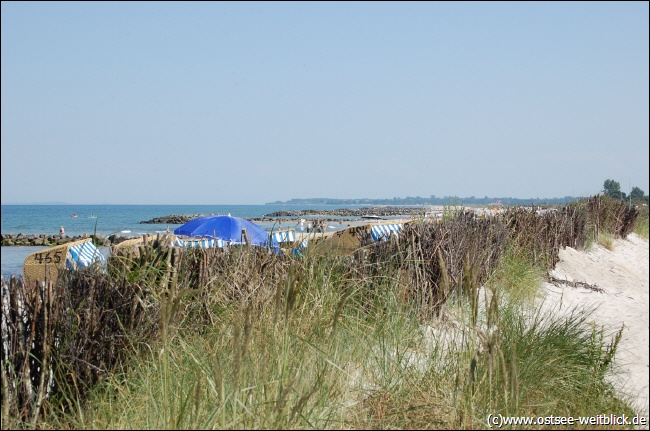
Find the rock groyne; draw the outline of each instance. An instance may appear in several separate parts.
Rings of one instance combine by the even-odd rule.
[[[27,234],[20,233],[16,234],[1,234],[1,246],[56,246],[80,240],[86,238],[94,239],[96,245],[103,246],[107,246],[111,244],[111,240],[101,235],[79,236],[75,236],[44,234]]]
[[[141,224],[184,224],[190,221],[200,217],[209,216],[214,216],[218,214],[174,214],[166,216],[159,217],[144,221],[138,222]]]

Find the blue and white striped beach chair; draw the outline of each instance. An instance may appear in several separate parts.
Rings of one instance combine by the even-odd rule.
[[[191,239],[182,240],[179,238],[177,238],[177,242],[174,244],[187,248],[192,248],[196,247],[205,248],[225,248],[226,242],[221,239],[214,239],[210,238],[198,239],[195,240]]]
[[[272,236],[274,240],[281,244],[287,242],[295,243],[296,239],[295,231],[291,230],[287,231],[283,231],[273,232]]]
[[[184,247],[184,243],[181,239],[177,237],[173,237],[173,238],[171,241],[170,246],[177,247]]]
[[[402,224],[384,224],[382,225],[373,225],[371,229],[371,234],[373,241],[384,241],[389,239],[391,235],[398,235],[402,228]]]
[[[308,241],[307,239],[303,239],[302,241],[298,241],[295,230],[288,230],[286,231],[280,231],[272,233],[272,240],[278,243],[281,247],[285,244],[290,244],[291,246],[290,254],[296,256],[302,256],[302,251],[307,247]]]
[[[303,240],[299,242],[292,247],[291,254],[295,256],[302,256],[303,252],[307,247],[308,245],[308,241],[307,239],[303,239]]]
[[[85,268],[98,261],[99,262],[106,263],[106,259],[100,251],[94,245],[90,239],[89,241],[69,247],[66,259],[66,267],[71,270]]]

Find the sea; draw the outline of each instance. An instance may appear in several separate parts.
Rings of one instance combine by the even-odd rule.
[[[165,233],[168,225],[171,231],[181,225],[147,224],[142,222],[165,216],[183,214],[230,215],[246,219],[263,217],[268,214],[280,211],[297,211],[309,209],[332,210],[342,208],[361,208],[359,206],[264,204],[266,205],[1,205],[1,234],[59,234],[59,230],[63,225],[66,235],[70,236],[99,234],[107,237],[115,233],[128,237],[137,237],[147,234]],[[48,248],[43,246],[1,246],[1,272],[6,278],[10,275],[21,275],[24,260],[29,254]],[[268,222],[254,222],[268,231],[298,227],[298,221],[294,225],[285,221],[283,225],[276,221]],[[345,227],[333,222],[327,228],[335,230]],[[99,250],[106,255],[109,251],[106,247]]]

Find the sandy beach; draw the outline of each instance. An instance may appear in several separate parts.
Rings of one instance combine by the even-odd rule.
[[[545,283],[545,306],[554,307],[562,306],[561,311],[579,307],[594,309],[591,322],[603,328],[610,341],[612,335],[623,327],[623,334],[614,361],[618,373],[609,377],[621,396],[625,399],[643,415],[648,416],[649,366],[649,250],[648,241],[634,234],[630,234],[626,239],[616,239],[611,251],[597,244],[587,251],[579,251],[568,247],[560,252],[560,261],[550,275],[557,279],[585,283],[596,288],[582,287],[572,287],[564,283]]]

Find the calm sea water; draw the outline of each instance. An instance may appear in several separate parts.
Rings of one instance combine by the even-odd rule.
[[[228,214],[243,218],[257,218],[273,212],[284,210],[325,209],[337,209],[343,206],[314,205],[310,206],[280,205],[1,205],[1,234],[58,234],[61,226],[65,227],[65,233],[69,236],[97,233],[106,236],[117,233],[127,236],[137,237],[147,233],[165,233],[167,224],[143,224],[139,222],[175,214]],[[22,274],[22,266],[26,256],[45,247],[29,247],[12,246],[1,248],[1,274]],[[267,230],[278,229],[278,225],[273,223],[255,222]],[[172,231],[179,225],[168,225]],[[295,226],[281,226],[286,229]],[[349,206],[348,208],[358,208],[358,206]]]

